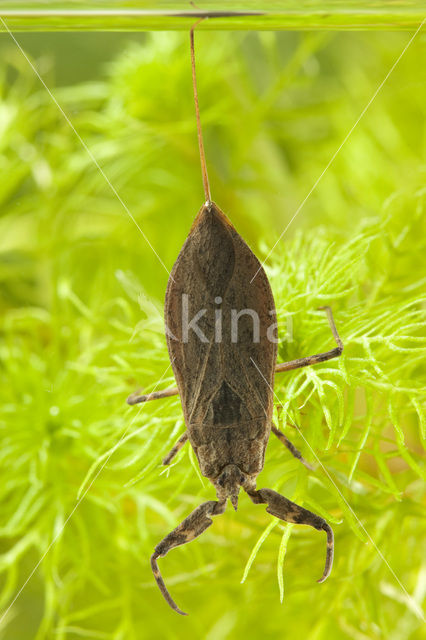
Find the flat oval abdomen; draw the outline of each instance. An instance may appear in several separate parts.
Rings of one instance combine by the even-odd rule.
[[[263,465],[264,452],[269,434],[273,403],[273,385],[276,351],[275,305],[267,277],[258,260],[221,211],[211,202],[202,207],[173,268],[166,292],[165,313],[169,354],[179,390],[189,437],[199,460],[202,473],[210,478],[216,476],[225,465],[231,463],[260,471]]]

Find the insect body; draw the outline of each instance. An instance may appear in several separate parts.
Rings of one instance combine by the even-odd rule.
[[[191,46],[195,101],[206,201],[199,212],[172,270],[167,287],[165,306],[168,351],[178,388],[141,396],[131,395],[128,400],[129,404],[180,394],[186,429],[184,434],[162,462],[167,465],[188,439],[195,452],[202,474],[213,483],[217,499],[203,503],[157,545],[151,558],[152,570],[162,594],[173,609],[185,616],[170,596],[159,571],[157,560],[173,548],[193,540],[212,524],[212,517],[224,513],[228,498],[236,510],[241,487],[255,504],[266,504],[269,513],[285,521],[309,525],[327,533],[326,563],[320,582],[326,579],[331,570],[333,555],[333,533],[326,521],[270,489],[256,489],[256,478],[264,466],[265,452],[271,429],[293,454],[306,464],[300,454],[281,431],[272,424],[274,374],[323,361],[340,355],[343,347],[334,324],[330,308],[325,307],[337,347],[324,353],[277,365],[277,343],[274,299],[267,277],[258,260],[221,210],[211,201],[204,156],[196,90],[193,33],[191,29]]]
[[[269,435],[273,408],[273,388],[276,348],[275,306],[269,282],[262,267],[253,282],[249,284],[261,265],[226,217],[213,202],[207,202],[201,209],[173,268],[167,289],[165,304],[165,318],[168,329],[168,349],[179,391],[189,440],[197,456],[202,474],[212,480],[222,501],[230,496],[235,508],[240,484],[254,486],[254,479],[263,467],[265,449]],[[186,300],[190,318],[202,313],[195,330],[184,332],[182,308],[182,300]],[[256,365],[261,370],[262,376],[256,370]]]

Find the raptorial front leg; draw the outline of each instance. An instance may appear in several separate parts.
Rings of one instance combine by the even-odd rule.
[[[333,562],[334,546],[334,538],[332,529],[323,518],[313,513],[294,503],[273,490],[267,488],[258,490],[246,490],[252,501],[256,504],[268,504],[266,511],[272,515],[279,518],[284,521],[299,524],[305,524],[313,527],[318,530],[324,530],[327,535],[327,546],[325,568],[322,576],[317,582],[323,582],[330,574]]]
[[[126,402],[130,405],[134,405],[139,403],[143,403],[148,401],[166,398],[179,394],[178,388],[171,388],[165,390],[154,392],[144,395],[139,395],[139,392],[134,392],[127,398]]]
[[[343,344],[340,338],[335,325],[331,309],[330,307],[325,306],[318,309],[326,311],[330,327],[337,345],[337,347],[329,351],[322,353],[301,358],[285,363],[276,364],[275,372],[278,373],[316,364],[340,356],[343,351]]]
[[[283,432],[279,429],[272,422],[271,430],[278,438],[287,448],[293,456],[299,460],[304,466],[310,470],[314,470],[314,467],[304,459],[302,455],[299,451],[291,442]]]
[[[188,439],[188,435],[186,431],[185,431],[183,435],[182,435],[174,446],[167,455],[163,458],[162,463],[163,465],[167,465],[170,464],[173,459]]]
[[[159,557],[163,557],[174,547],[188,543],[197,537],[207,529],[212,523],[211,516],[219,515],[225,512],[226,502],[209,501],[202,504],[198,507],[156,546],[154,552],[151,557],[151,567],[158,586],[163,596],[171,608],[181,615],[188,615],[176,605],[166,587],[158,567],[157,560]]]

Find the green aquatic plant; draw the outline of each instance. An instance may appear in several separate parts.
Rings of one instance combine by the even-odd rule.
[[[188,445],[167,470],[159,462],[184,429],[178,398],[127,408],[124,398],[138,386],[148,391],[173,385],[162,321],[162,299],[167,273],[25,62],[10,47],[0,65],[0,160],[3,179],[0,186],[0,378],[0,606],[5,615],[0,625],[1,638],[200,638],[303,636],[307,638],[421,638],[425,587],[424,518],[421,502],[424,495],[425,283],[422,268],[426,249],[424,176],[419,161],[422,138],[415,129],[425,96],[412,60],[395,79],[398,99],[379,102],[364,125],[272,253],[267,265],[280,319],[280,362],[331,347],[329,327],[318,306],[331,303],[345,348],[341,359],[277,376],[275,389],[281,426],[316,469],[312,473],[288,455],[279,442],[270,442],[259,486],[271,486],[329,520],[336,533],[336,560],[331,578],[321,587],[314,583],[322,568],[324,539],[318,532],[281,523],[243,498],[236,514],[229,509],[200,540],[167,556],[161,565],[168,584],[192,615],[182,622],[161,600],[148,564],[154,545],[196,505],[213,496]],[[259,255],[265,256],[374,90],[370,75],[379,55],[386,72],[404,43],[404,34],[331,39],[320,34],[251,34],[231,40],[224,34],[212,34],[198,47],[199,89],[214,196]],[[161,33],[129,46],[109,67],[107,78],[55,90],[56,97],[163,261],[170,268],[202,200],[186,37]],[[361,97],[352,114],[351,91]],[[363,47],[363,66],[352,55]],[[398,91],[404,77],[404,96]]]

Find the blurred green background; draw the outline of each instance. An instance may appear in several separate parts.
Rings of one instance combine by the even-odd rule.
[[[327,583],[318,586],[325,553],[324,535],[308,528],[285,526],[242,497],[237,514],[229,508],[200,539],[159,560],[167,586],[189,617],[183,619],[167,608],[152,577],[148,560],[156,543],[201,502],[214,497],[214,489],[201,478],[188,445],[168,471],[159,461],[184,430],[179,400],[171,399],[137,408],[126,407],[125,397],[137,388],[164,388],[173,383],[163,332],[162,307],[168,274],[126,212],[125,204],[167,268],[171,268],[203,199],[191,83],[188,34],[17,34],[18,39],[121,198],[121,204],[7,33],[0,36],[0,363],[0,576],[1,636],[2,640],[104,638],[205,638],[414,639],[425,637],[421,609],[426,592],[424,500],[425,276],[425,87],[426,35],[418,35],[270,257],[267,265],[281,323],[280,361],[331,349],[331,335],[318,305],[331,304],[346,349],[341,360],[276,377],[276,392],[284,406],[280,425],[317,469],[310,473],[273,440],[258,485],[272,487],[328,519],[336,535],[336,564]],[[411,37],[409,33],[288,33],[198,32],[196,42],[200,102],[212,196],[260,258],[267,255]],[[16,594],[39,561],[36,571],[12,606]]]

